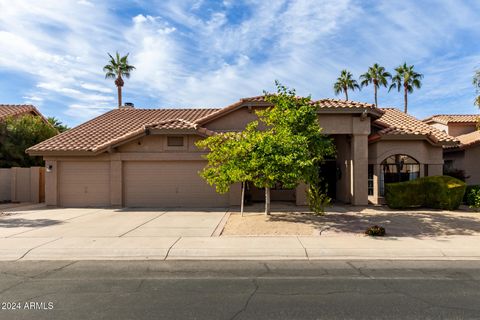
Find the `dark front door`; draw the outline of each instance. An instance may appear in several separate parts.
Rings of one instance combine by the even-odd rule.
[[[327,193],[330,198],[335,199],[336,199],[336,192],[337,172],[337,168],[336,161],[334,160],[326,160],[325,163],[320,166],[320,175],[324,183],[328,184],[327,185]]]

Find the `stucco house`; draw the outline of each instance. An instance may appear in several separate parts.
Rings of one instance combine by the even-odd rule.
[[[0,104],[0,121],[10,116],[15,117],[19,117],[21,116],[31,114],[29,115],[39,116],[43,119],[48,123],[48,122],[44,116],[37,110],[37,108],[32,105],[6,104]]]
[[[199,177],[198,172],[207,164],[203,158],[204,152],[196,148],[195,141],[219,132],[241,130],[251,121],[256,119],[255,110],[270,106],[263,96],[244,98],[222,109],[137,109],[129,106],[113,110],[28,149],[29,154],[43,156],[46,161],[46,204],[54,206],[170,207],[222,207],[240,204],[240,186],[235,184],[227,194],[219,194]],[[442,147],[457,144],[454,137],[394,108],[379,109],[372,104],[331,99],[323,99],[311,103],[318,104],[318,119],[324,133],[333,138],[338,156],[327,161],[321,169],[329,185],[329,193],[336,201],[358,205],[382,202],[383,187],[386,182],[409,180],[421,176],[442,174]],[[272,191],[272,200],[292,201],[299,205],[305,204],[305,185],[299,185],[296,189],[286,190],[279,186]],[[263,191],[251,188],[252,197]]]
[[[445,146],[444,151],[444,163],[446,171],[464,170],[467,184],[472,185],[480,184],[480,172],[478,164],[480,157],[480,133],[477,129],[479,119],[479,115],[471,114],[465,114],[463,115],[435,115],[424,120],[424,122],[441,130],[458,139],[459,143],[453,146]]]

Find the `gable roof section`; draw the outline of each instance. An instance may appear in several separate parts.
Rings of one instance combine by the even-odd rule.
[[[382,129],[377,132],[378,136],[372,135],[369,140],[373,141],[383,136],[395,136],[406,135],[424,137],[428,139],[434,144],[447,145],[452,145],[457,143],[456,138],[450,136],[444,132],[437,129],[395,108],[381,108],[384,113],[381,117],[373,122],[373,124],[378,126]]]
[[[29,113],[35,115],[43,117],[37,109],[32,105],[12,105],[0,104],[0,120],[5,118],[9,116],[16,116]]]
[[[480,131],[478,130],[473,132],[462,135],[456,137],[459,141],[458,145],[454,146],[453,147],[453,148],[458,149],[464,149],[475,146],[479,144],[480,144]]]
[[[335,99],[328,98],[314,101],[311,101],[311,104],[316,104],[319,106],[318,113],[327,112],[340,112],[357,113],[366,112],[378,118],[384,113],[373,104]],[[195,121],[200,124],[205,124],[220,117],[246,106],[248,107],[255,106],[263,106],[267,107],[273,105],[265,100],[265,96],[264,95],[258,96],[243,98],[237,102]]]
[[[450,115],[445,114],[441,115],[434,115],[423,120],[423,122],[430,123],[435,122],[447,125],[450,123],[477,123],[479,119],[479,115],[471,114],[452,114]]]
[[[218,110],[219,109],[143,109],[125,108],[123,109],[116,109],[108,112],[65,132],[40,143],[28,149],[27,152],[32,155],[36,155],[52,153],[64,153],[87,154],[103,152],[111,146],[134,137],[147,134],[147,129],[156,128],[160,130],[165,129],[185,128],[194,129],[204,134],[208,134],[198,126],[192,124],[195,120]]]

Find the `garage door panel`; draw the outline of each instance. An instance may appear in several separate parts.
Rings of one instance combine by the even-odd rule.
[[[59,201],[61,206],[68,207],[101,207],[110,205],[110,162],[65,162],[60,162],[59,169]]]
[[[228,205],[228,199],[227,195],[220,195],[201,178],[197,173],[206,165],[205,161],[159,161],[155,162],[124,162],[124,192],[125,206],[132,207],[221,207]]]

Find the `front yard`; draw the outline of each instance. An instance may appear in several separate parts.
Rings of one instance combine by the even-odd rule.
[[[261,211],[261,203],[252,207],[246,207],[247,213],[242,217],[238,211],[232,211],[221,236],[279,236],[284,235],[313,236],[362,236],[367,227],[374,225],[379,225],[386,228],[387,236],[400,237],[429,237],[459,235],[480,235],[480,213],[467,210],[446,211],[426,209],[406,210],[394,210],[384,207],[365,207],[335,206],[328,209],[325,216],[316,216],[309,213],[307,208],[299,211],[292,207],[273,208],[272,216],[265,216]]]

